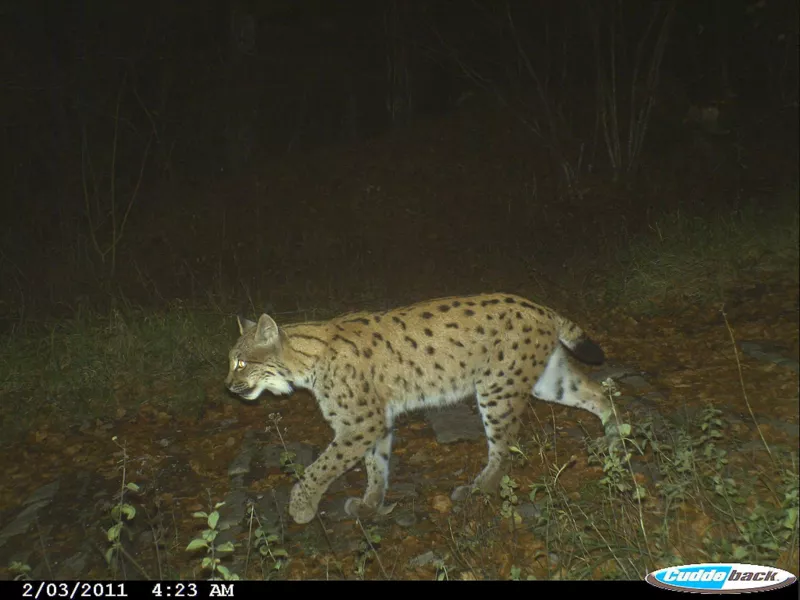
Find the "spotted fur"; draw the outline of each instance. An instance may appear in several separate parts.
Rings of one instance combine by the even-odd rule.
[[[443,406],[476,396],[488,440],[488,463],[469,488],[495,492],[529,396],[533,395],[542,400],[585,409],[606,423],[611,411],[602,388],[576,367],[573,357],[590,364],[603,363],[603,352],[578,326],[547,308],[507,293],[474,296],[442,298],[384,312],[347,314],[327,321],[279,326],[265,313],[255,322],[239,319],[241,336],[231,350],[226,387],[246,400],[255,400],[264,390],[281,395],[302,387],[313,392],[324,417],[334,430],[334,439],[292,489],[288,511],[297,523],[308,523],[315,515],[319,501],[331,483],[363,458],[367,471],[367,486],[363,499],[348,501],[348,512],[391,510],[382,505],[387,487],[394,417],[410,410]]]

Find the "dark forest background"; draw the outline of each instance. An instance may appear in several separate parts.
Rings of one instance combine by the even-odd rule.
[[[2,4],[2,137],[0,231],[1,312],[10,323],[34,314],[62,314],[119,297],[145,304],[215,295],[258,304],[293,303],[293,298],[346,297],[351,289],[386,278],[377,291],[358,290],[358,296],[420,295],[426,287],[432,293],[477,286],[482,274],[525,254],[524,269],[580,247],[591,251],[645,229],[658,212],[688,207],[698,213],[720,207],[731,212],[797,178],[798,3],[785,0],[495,2],[491,1],[286,1],[202,0],[190,2],[29,1]],[[442,271],[455,277],[451,286],[440,285]]]

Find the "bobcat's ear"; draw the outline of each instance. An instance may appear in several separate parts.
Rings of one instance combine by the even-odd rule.
[[[257,328],[255,334],[255,341],[260,344],[267,345],[274,345],[278,343],[280,339],[280,331],[274,320],[266,314],[262,314],[257,324]]]
[[[240,334],[243,334],[255,327],[256,323],[247,319],[237,316],[237,320],[240,332]]]

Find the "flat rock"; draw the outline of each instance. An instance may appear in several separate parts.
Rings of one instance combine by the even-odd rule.
[[[459,441],[470,441],[479,440],[485,437],[484,428],[480,417],[466,402],[438,409],[426,411],[425,416],[435,432],[437,442],[442,444],[453,443]]]

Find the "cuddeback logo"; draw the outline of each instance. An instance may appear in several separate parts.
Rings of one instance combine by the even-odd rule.
[[[772,590],[790,585],[796,581],[796,577],[789,572],[776,568],[745,564],[731,563],[709,563],[688,565],[665,568],[649,574],[646,578],[647,582],[658,587],[672,590],[705,593],[736,593]]]

